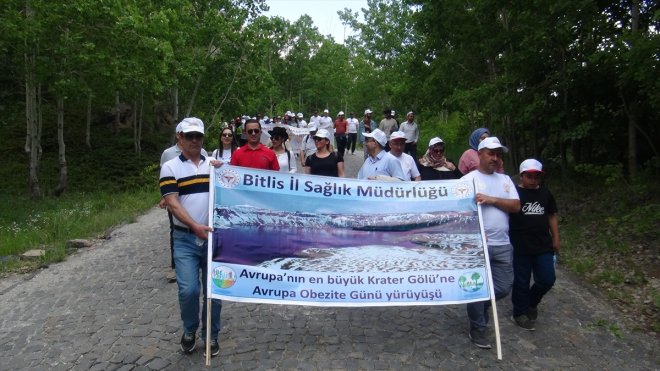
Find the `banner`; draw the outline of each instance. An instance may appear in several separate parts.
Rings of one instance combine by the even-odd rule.
[[[456,304],[491,299],[484,248],[485,244],[472,182],[460,181],[384,182],[283,173],[222,165],[212,173],[210,212],[214,230],[209,242],[209,283],[211,297],[230,301],[325,306],[372,306]]]

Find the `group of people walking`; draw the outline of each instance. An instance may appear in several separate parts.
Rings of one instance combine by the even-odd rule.
[[[208,157],[202,147],[205,133],[202,121],[196,118],[186,118],[176,127],[177,144],[164,152],[161,161],[160,188],[162,196],[161,206],[166,207],[171,214],[172,240],[172,266],[176,272],[183,329],[181,348],[186,354],[195,350],[195,337],[199,324],[199,295],[202,290],[206,300],[206,289],[200,290],[200,277],[205,283],[207,238],[209,230],[208,195],[210,167],[224,164],[295,173],[299,159],[305,174],[345,177],[344,155],[354,155],[357,138],[364,147],[365,159],[357,174],[358,179],[412,181],[462,179],[474,182],[477,202],[481,208],[494,290],[496,299],[504,298],[513,290],[512,298],[513,306],[512,321],[523,329],[534,330],[542,297],[550,290],[555,281],[554,258],[560,247],[556,203],[551,192],[542,185],[543,174],[542,163],[532,158],[520,163],[518,185],[503,173],[503,154],[509,150],[485,128],[477,128],[469,137],[469,148],[463,153],[457,165],[445,157],[446,143],[439,137],[432,137],[422,157],[417,157],[418,128],[413,111],[406,114],[406,121],[400,124],[395,119],[393,110],[385,108],[383,119],[377,126],[371,117],[372,111],[367,109],[359,122],[351,111],[347,120],[340,111],[335,120],[330,119],[328,109],[320,117],[316,111],[307,123],[302,115],[283,115],[289,123],[295,117],[300,119],[296,125],[276,124],[266,133],[262,128],[268,124],[258,118],[236,120],[222,129],[219,135],[219,147]],[[489,301],[468,303],[467,310],[470,326],[469,337],[477,347],[491,348],[487,334]],[[215,299],[212,307],[211,356],[219,353],[217,338],[220,327],[220,301]],[[204,337],[206,308],[202,312],[202,331],[199,336]],[[306,136],[292,131],[304,125]],[[293,136],[300,137],[296,148],[292,148]]]

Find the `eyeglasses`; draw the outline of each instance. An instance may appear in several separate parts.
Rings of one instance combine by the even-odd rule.
[[[245,131],[250,135],[255,135],[260,133],[260,129],[249,129]]]
[[[327,138],[315,137],[312,139],[315,141],[320,141],[325,139]]]
[[[231,133],[224,133],[223,132],[222,137],[224,137],[228,138],[233,137],[233,134]]]
[[[194,133],[190,132],[192,133],[186,133],[184,134],[184,138],[189,141],[192,141],[193,139],[197,140],[201,140],[204,138],[204,134],[200,133]]]

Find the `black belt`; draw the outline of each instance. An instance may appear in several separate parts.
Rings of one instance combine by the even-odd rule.
[[[172,225],[173,229],[188,233],[194,233],[190,228],[179,226],[174,224]]]

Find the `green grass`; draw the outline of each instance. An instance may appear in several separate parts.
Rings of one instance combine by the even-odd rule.
[[[0,264],[0,273],[28,269],[36,265],[60,261],[67,257],[66,241],[73,239],[82,239],[95,238],[103,235],[105,231],[114,226],[135,221],[136,217],[157,203],[159,197],[155,185],[153,189],[114,193],[102,191],[90,193],[79,193],[67,194],[59,199],[47,198],[40,200],[32,200],[26,197],[8,196],[0,196],[0,257],[18,255],[30,249],[44,249],[46,254],[36,262],[11,259],[4,259]]]

